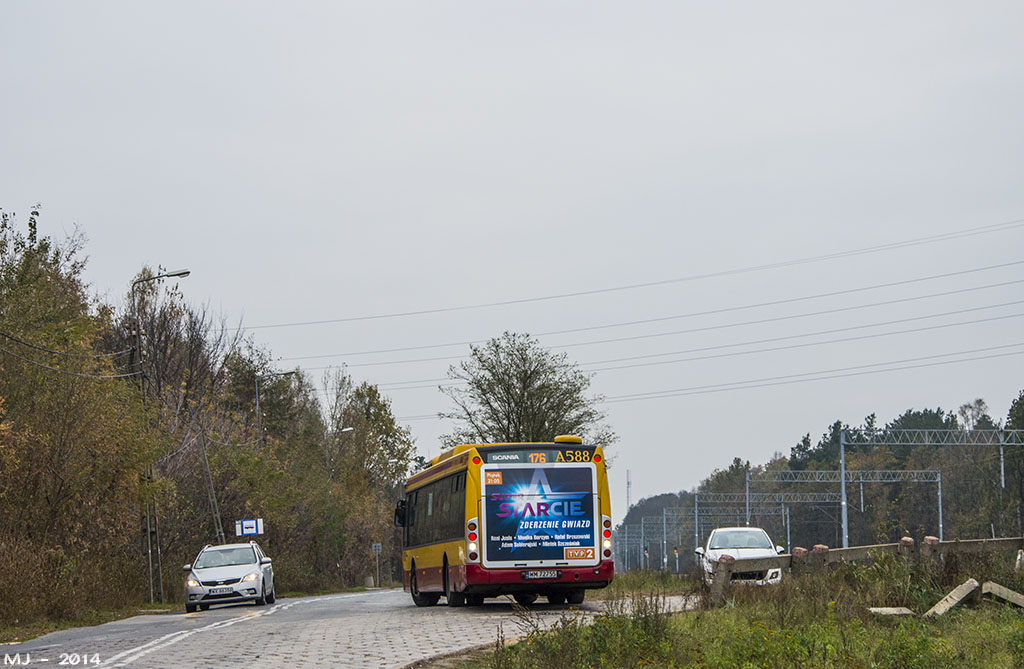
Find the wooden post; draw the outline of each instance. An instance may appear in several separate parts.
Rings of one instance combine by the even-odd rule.
[[[726,554],[720,557],[715,566],[710,595],[713,605],[719,605],[725,602],[725,590],[731,580],[732,568],[735,561],[734,557]]]

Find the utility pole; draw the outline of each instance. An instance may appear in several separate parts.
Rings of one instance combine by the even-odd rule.
[[[207,485],[208,498],[213,516],[215,533],[218,542],[222,545],[226,543],[226,538],[224,532],[220,513],[207,456],[206,441],[206,435],[204,430],[200,436],[200,441],[201,447],[200,451],[205,474],[205,478]]]
[[[631,471],[627,468],[626,475],[626,501],[627,515],[631,506]]]
[[[641,549],[643,553],[641,557],[641,570],[645,570],[649,566],[649,562],[645,559],[647,555],[647,548],[645,530],[645,518],[641,516]]]
[[[694,496],[694,511],[695,521],[694,525],[695,529],[695,537],[694,550],[700,547],[700,541],[699,506],[699,491]]]
[[[849,548],[848,516],[847,503],[846,478],[845,451],[846,439],[846,430],[840,430],[840,456],[841,510],[842,534],[842,548]]]
[[[163,603],[162,563],[161,558],[156,500],[147,500],[145,504],[144,517],[149,585],[149,603],[154,603],[154,549],[156,556],[156,590],[159,603]],[[141,325],[138,317],[136,288],[140,284],[171,277],[185,278],[191,273],[187,268],[163,273],[155,276],[140,278],[133,281],[131,287],[132,319],[135,330],[138,371],[140,375],[141,404],[146,405],[146,376],[144,364],[144,349],[142,340]],[[147,467],[146,478],[148,482],[152,482],[154,475],[154,467],[152,463]]]
[[[625,571],[628,571],[629,567],[629,554],[628,531],[628,525],[623,521],[623,539],[622,543],[624,551],[624,558],[623,562]]]
[[[749,527],[750,525],[750,493],[749,489],[750,483],[750,473],[748,468],[745,474],[745,525]]]
[[[667,509],[663,507],[663,534],[662,557],[662,569],[666,571],[668,570],[667,548]]]

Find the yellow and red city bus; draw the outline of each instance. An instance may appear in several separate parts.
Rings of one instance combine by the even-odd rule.
[[[445,595],[448,606],[481,605],[486,597],[509,594],[522,604],[530,604],[543,594],[552,603],[583,603],[586,589],[603,588],[614,579],[611,539],[611,513],[604,454],[600,446],[583,445],[579,436],[557,436],[552,443],[469,444],[457,446],[433,459],[428,468],[409,478],[395,514],[395,523],[403,528],[403,583],[417,606],[433,606]]]

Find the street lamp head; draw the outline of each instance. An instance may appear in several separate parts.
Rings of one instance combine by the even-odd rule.
[[[178,277],[182,278],[186,277],[190,275],[190,270],[186,269],[176,270],[167,272],[166,275],[168,277]]]
[[[278,372],[273,372],[259,375],[256,380],[260,380],[268,378],[277,377],[288,376],[296,374],[296,370],[290,370],[292,371]]]

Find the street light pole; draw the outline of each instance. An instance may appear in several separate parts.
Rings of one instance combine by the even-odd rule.
[[[149,584],[149,595],[148,602],[153,603],[154,597],[153,550],[155,544],[156,551],[157,573],[157,590],[159,602],[163,604],[162,569],[159,541],[158,522],[155,501],[147,501],[144,510]],[[135,331],[137,361],[137,370],[140,374],[140,386],[142,403],[146,404],[146,376],[144,368],[144,349],[142,345],[141,328],[138,317],[136,289],[139,284],[172,277],[179,278],[184,278],[191,274],[189,270],[183,269],[163,273],[155,276],[137,279],[132,282],[131,291],[132,320]],[[147,480],[153,480],[153,464],[147,467]]]
[[[296,373],[294,370],[285,372],[274,372],[256,376],[255,381],[256,407],[257,433],[262,444],[265,445],[265,436],[263,432],[261,416],[259,392],[259,384],[260,380],[280,376],[288,376]]]

